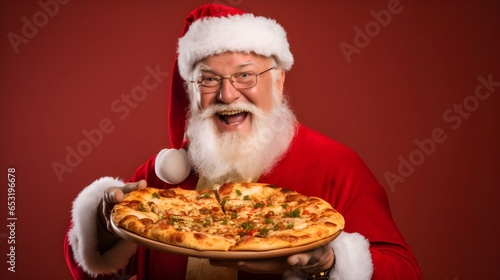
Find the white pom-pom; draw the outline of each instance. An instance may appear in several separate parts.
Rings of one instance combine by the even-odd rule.
[[[191,167],[188,160],[187,152],[183,149],[164,149],[159,152],[156,158],[155,165],[155,172],[158,178],[169,184],[177,184],[185,180],[189,175],[191,171]]]

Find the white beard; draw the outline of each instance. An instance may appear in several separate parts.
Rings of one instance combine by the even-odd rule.
[[[221,183],[230,181],[237,182],[243,182],[255,180],[260,176],[266,174],[281,158],[287,150],[295,134],[296,122],[296,117],[285,100],[279,100],[276,88],[273,97],[274,107],[267,115],[253,104],[215,104],[203,110],[192,112],[188,122],[187,135],[189,142],[188,154],[190,162],[200,177],[204,177],[214,183]],[[252,126],[250,135],[246,135],[240,132],[229,132],[219,133],[215,125],[215,113],[222,110],[241,110],[249,112],[248,117],[252,117]]]

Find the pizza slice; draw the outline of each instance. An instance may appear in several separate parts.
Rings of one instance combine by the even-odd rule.
[[[112,216],[115,224],[130,231],[150,239],[162,242],[167,244],[200,250],[220,250],[225,251],[235,243],[231,234],[231,227],[224,222],[224,214],[213,190],[191,191],[179,188],[167,189],[146,188],[131,192],[120,204],[115,205]]]
[[[345,225],[342,216],[330,206],[330,204],[320,198],[310,197],[300,194],[295,191],[267,184],[251,183],[227,183],[220,186],[217,190],[218,196],[224,211],[233,218],[237,228],[237,232],[240,237],[230,249],[235,251],[244,250],[253,250],[260,251],[301,246],[330,236],[338,232]]]

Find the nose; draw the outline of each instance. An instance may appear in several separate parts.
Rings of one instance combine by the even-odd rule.
[[[232,80],[228,77],[223,77],[221,82],[221,86],[220,91],[217,98],[220,101],[227,104],[231,103],[236,100],[241,96],[241,94],[232,84]]]

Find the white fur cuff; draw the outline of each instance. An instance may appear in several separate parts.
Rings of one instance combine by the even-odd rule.
[[[365,237],[358,233],[350,233],[342,232],[330,245],[334,251],[336,264],[334,269],[330,274],[330,279],[341,280],[370,280],[373,273],[373,265],[369,248],[369,242]]]
[[[75,260],[82,269],[90,275],[94,277],[100,274],[109,274],[117,271],[126,266],[130,258],[135,254],[137,247],[134,243],[125,240],[121,240],[113,247],[101,255],[97,248],[97,227],[96,223],[97,211],[100,200],[105,190],[112,186],[121,186],[125,183],[120,180],[109,177],[104,177],[95,181],[90,185],[81,191],[73,203],[72,216],[72,221],[73,225],[68,235],[69,239],[69,243],[73,251]]]

